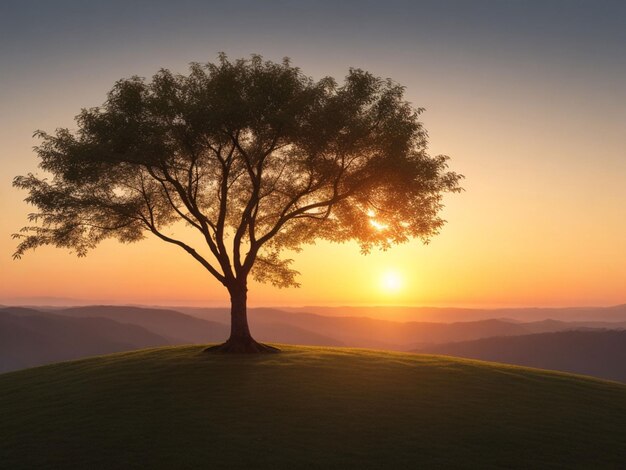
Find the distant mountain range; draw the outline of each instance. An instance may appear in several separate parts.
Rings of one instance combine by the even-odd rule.
[[[0,372],[4,372],[83,357],[172,344],[169,340],[137,325],[120,323],[106,318],[72,318],[59,315],[49,314],[30,309],[18,308],[5,308],[0,311]]]
[[[229,311],[223,308],[185,308],[169,309],[111,306],[87,306],[68,308],[31,309],[15,307],[0,308],[0,372],[92,355],[163,345],[221,342],[229,335]],[[626,329],[626,321],[593,321],[583,315],[583,321],[565,321],[549,319],[527,322],[508,319],[485,319],[461,322],[402,322],[362,316],[330,315],[256,307],[248,312],[252,334],[260,341],[323,346],[346,346],[409,351],[414,350],[433,352],[438,345],[463,344],[487,338],[529,337],[537,334],[575,330],[582,333],[589,333],[607,329]],[[615,307],[613,317],[605,312],[600,318],[621,318],[621,307]]]
[[[553,308],[501,308],[495,309],[435,307],[396,307],[392,306],[368,307],[339,307],[309,306],[298,308],[286,307],[279,310],[298,313],[314,313],[326,316],[362,316],[380,319],[392,319],[396,321],[412,321],[445,323],[475,321],[490,319],[507,319],[522,322],[540,321],[548,319],[570,322],[574,321],[613,322],[626,322],[626,304],[605,307],[575,307]]]
[[[416,350],[415,352],[439,354],[555,370],[595,376],[602,378],[626,382],[626,330],[609,330],[605,331],[570,331],[507,337],[497,337],[468,341],[436,345]]]
[[[102,317],[124,323],[140,326],[168,338],[173,344],[206,343],[225,341],[228,337],[230,330],[229,324],[230,320],[229,313],[225,310],[215,319],[207,319],[189,315],[173,310],[148,308],[107,306],[91,306],[52,310],[53,314],[75,317]],[[323,334],[306,330],[296,324],[277,324],[271,321],[258,324],[251,324],[255,338],[261,341],[284,343],[335,346],[343,345],[341,341],[328,337]]]
[[[568,322],[549,319],[524,323],[505,319],[492,319],[447,323],[425,322],[403,322],[377,319],[368,317],[332,316],[311,313],[291,312],[276,309],[257,308],[250,309],[248,317],[253,333],[269,324],[276,326],[270,332],[277,335],[286,324],[332,338],[347,346],[402,350],[408,350],[427,345],[459,341],[463,341],[496,336],[509,336],[558,331],[593,329],[615,329],[626,328],[626,322],[588,321]],[[227,309],[211,308],[182,308],[179,310],[206,320],[225,323],[229,321],[229,315]],[[283,341],[290,343],[294,341]]]
[[[106,318],[121,323],[135,325],[152,331],[157,334],[167,338],[173,344],[204,343],[224,341],[228,336],[229,328],[226,324],[197,318],[174,310],[132,307],[106,306],[86,306],[52,310],[51,313],[74,318]]]

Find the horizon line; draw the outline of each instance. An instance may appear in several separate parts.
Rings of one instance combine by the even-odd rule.
[[[287,305],[273,304],[249,305],[249,309],[273,308],[278,309],[298,309],[317,308],[340,309],[344,308],[353,309],[357,308],[376,309],[395,309],[472,310],[495,310],[546,309],[551,310],[574,309],[607,309],[626,306],[626,301],[617,304],[595,305],[591,304],[585,305],[562,305],[556,306],[534,305],[496,306],[449,306],[390,304],[386,305],[376,304],[361,305],[357,304],[315,304]],[[0,307],[75,307],[98,306],[166,308],[194,308],[198,309],[207,308],[218,308],[231,309],[227,302],[206,302],[182,303],[167,302],[163,304],[155,303],[129,302],[114,302],[97,299],[93,300],[67,298],[59,297],[42,297],[29,298],[14,298],[0,299]]]

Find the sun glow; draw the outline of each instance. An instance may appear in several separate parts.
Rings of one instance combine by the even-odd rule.
[[[369,224],[375,229],[379,231],[385,230],[389,226],[376,220],[375,217],[376,215],[374,211],[368,209],[367,214],[367,215],[369,219]]]
[[[370,225],[374,227],[377,230],[381,231],[387,229],[388,227],[387,225],[379,222],[375,220],[371,219],[370,221]]]
[[[381,277],[381,287],[385,292],[390,293],[395,293],[401,290],[403,286],[403,280],[401,276],[395,271],[386,271]]]

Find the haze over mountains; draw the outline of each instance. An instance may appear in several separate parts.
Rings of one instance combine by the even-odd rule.
[[[437,354],[542,368],[595,376],[618,381],[626,382],[626,330],[607,330],[603,331],[566,331],[509,337],[495,337],[462,342],[433,345],[418,350],[415,352]]]
[[[172,344],[169,340],[137,325],[121,323],[104,317],[84,318],[74,318],[22,308],[5,308],[0,311],[0,372],[4,372],[83,357],[157,346]]]
[[[295,326],[313,332],[334,338],[349,346],[401,350],[409,350],[422,345],[479,339],[484,337],[518,335],[576,329],[584,329],[609,328],[613,329],[626,328],[626,309],[624,310],[623,321],[590,321],[569,322],[553,320],[534,321],[523,323],[503,318],[496,318],[445,323],[412,321],[408,322],[385,320],[363,316],[357,317],[336,315],[331,316],[309,313],[289,312],[277,309],[258,308],[250,310],[249,321],[253,332],[267,324]],[[179,308],[184,312],[210,321],[227,323],[230,319],[227,309],[217,309]],[[619,314],[615,318],[623,318]]]
[[[477,308],[421,307],[384,306],[376,307],[360,307],[346,306],[338,307],[316,306],[308,306],[297,308],[289,307],[279,308],[284,311],[314,313],[327,316],[363,316],[381,319],[392,319],[400,321],[455,322],[473,321],[500,318],[524,322],[539,321],[550,319],[564,321],[603,321],[612,322],[621,321],[626,322],[626,304],[606,307],[575,307],[553,308],[536,307],[528,308],[499,308],[495,309]]]
[[[393,321],[381,318],[383,307],[312,307],[317,313],[306,312],[302,309],[254,308],[249,311],[250,327],[256,339],[266,342],[328,346],[344,346],[439,353],[584,373],[626,381],[626,359],[621,364],[612,358],[623,358],[626,350],[625,331],[622,336],[600,335],[608,330],[626,330],[626,306],[592,309],[503,309],[495,310],[406,308],[394,307],[387,310],[388,318],[436,318],[440,321]],[[227,308],[201,308],[179,307],[175,309],[109,306],[85,306],[87,307],[29,309],[16,307],[0,308],[0,372],[92,355],[164,345],[199,344],[224,341],[229,335],[229,313]],[[537,335],[550,347],[549,353],[539,354]],[[561,320],[544,317],[536,321],[521,321],[523,311],[533,320],[552,313]],[[576,330],[577,335],[551,336],[545,333],[568,332]],[[603,338],[610,340],[611,348],[601,349]],[[349,313],[362,314],[370,313],[377,318],[366,316],[350,316]],[[506,348],[515,344],[517,354]],[[461,315],[467,321],[453,321]],[[510,337],[517,337],[516,342],[507,342]],[[595,366],[600,363],[609,364],[605,367]],[[561,361],[549,359],[563,356]],[[490,311],[492,318],[484,318]]]

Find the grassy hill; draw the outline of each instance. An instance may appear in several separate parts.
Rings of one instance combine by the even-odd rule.
[[[202,346],[180,346],[114,354],[36,368],[0,375],[0,460],[5,468],[179,468],[548,468],[620,468],[626,457],[626,385],[573,375],[448,357],[336,348],[284,347],[281,354],[250,357],[202,354]]]

